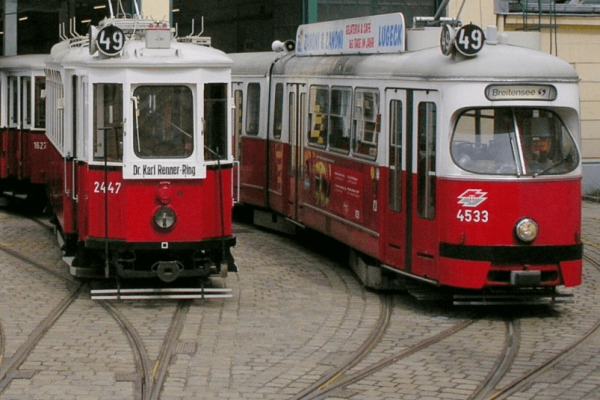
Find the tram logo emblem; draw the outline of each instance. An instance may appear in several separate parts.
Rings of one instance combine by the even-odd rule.
[[[460,204],[464,207],[476,207],[483,203],[487,198],[487,192],[483,192],[482,190],[478,189],[469,189],[458,196],[458,204]]]

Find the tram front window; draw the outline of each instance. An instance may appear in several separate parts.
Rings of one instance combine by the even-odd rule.
[[[466,110],[458,118],[452,138],[451,147],[452,158],[457,165],[467,171],[482,174],[531,176],[565,174],[575,169],[579,163],[579,156],[574,141],[562,121],[556,114],[549,110],[525,108],[491,108]]]
[[[192,92],[187,86],[142,86],[135,89],[133,96],[134,108],[134,151],[139,158],[182,158],[189,157],[193,151],[193,101]]]

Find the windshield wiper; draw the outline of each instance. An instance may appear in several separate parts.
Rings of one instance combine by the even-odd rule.
[[[559,161],[540,171],[532,175],[534,178],[538,176],[543,175],[551,170],[556,167],[568,161],[569,162],[573,162],[573,157],[571,153],[569,153],[569,154]]]

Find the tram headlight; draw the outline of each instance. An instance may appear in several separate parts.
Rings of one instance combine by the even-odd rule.
[[[175,224],[176,218],[176,214],[171,208],[167,207],[162,207],[158,210],[157,210],[154,216],[154,221],[157,227],[164,229],[169,229]]]
[[[517,223],[516,228],[516,233],[519,239],[524,242],[529,243],[533,241],[538,235],[538,226],[536,222],[532,219],[528,218],[524,218]]]

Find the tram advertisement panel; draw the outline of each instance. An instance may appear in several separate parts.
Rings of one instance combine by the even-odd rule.
[[[297,31],[296,44],[296,54],[303,55],[346,54],[389,53],[396,53],[405,51],[405,23],[403,14],[399,13],[389,14],[325,22],[305,25],[301,25]]]
[[[314,167],[311,169],[313,194],[308,202],[320,208],[325,209],[354,222],[361,222],[364,220],[363,209],[363,176],[361,172],[357,171],[338,165],[333,162],[322,157],[307,158]],[[306,186],[311,187],[310,183]]]

